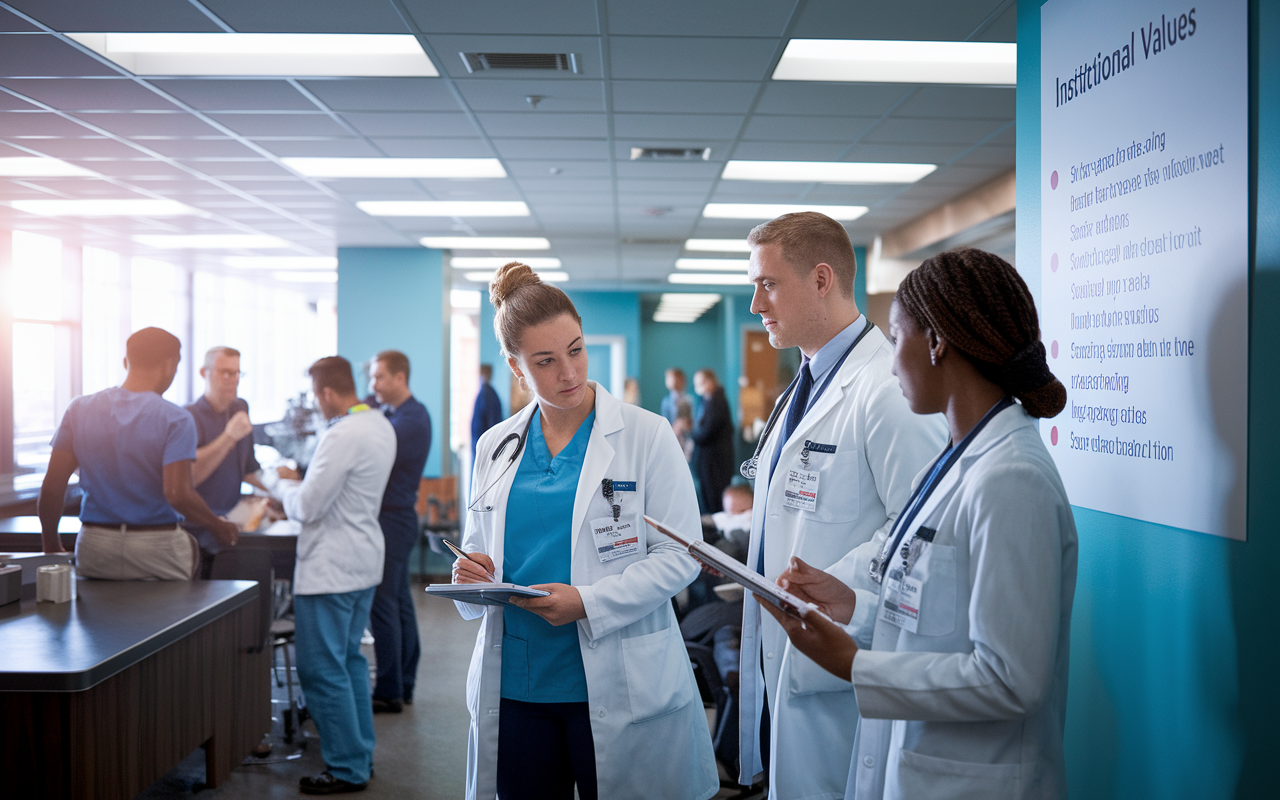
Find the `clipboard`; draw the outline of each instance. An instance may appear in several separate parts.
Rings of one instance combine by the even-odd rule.
[[[432,584],[425,588],[428,595],[477,605],[514,606],[510,599],[518,597],[542,597],[549,596],[549,592],[515,584],[494,582],[490,583],[444,584]]]
[[[699,540],[688,541],[657,520],[645,515],[644,519],[648,524],[686,548],[691,556],[700,562],[712,568],[737,584],[787,613],[802,619],[809,614],[825,615],[814,605],[804,601],[771,582],[722,551]]]

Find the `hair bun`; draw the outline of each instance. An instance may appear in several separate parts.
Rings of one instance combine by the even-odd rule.
[[[529,265],[516,261],[512,261],[503,266],[498,270],[490,284],[489,291],[489,298],[492,305],[495,309],[500,308],[514,293],[522,288],[543,283]]]

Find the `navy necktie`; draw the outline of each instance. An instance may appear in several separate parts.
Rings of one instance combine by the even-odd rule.
[[[800,377],[786,414],[781,435],[775,441],[768,478],[771,481],[782,450],[803,417],[808,405],[810,394],[813,384],[810,363],[807,359],[801,368]],[[764,575],[764,529],[762,525],[757,565],[757,573]]]

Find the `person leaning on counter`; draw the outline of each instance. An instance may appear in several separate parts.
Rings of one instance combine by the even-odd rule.
[[[65,551],[56,533],[70,476],[78,468],[80,473],[82,529],[75,543],[77,569],[84,577],[117,580],[190,580],[196,575],[200,561],[197,541],[180,526],[185,520],[208,529],[225,546],[235,545],[238,534],[237,526],[216,516],[193,487],[193,464],[197,455],[197,435],[194,420],[183,408],[160,397],[172,384],[180,359],[180,341],[166,330],[150,327],[135,332],[127,339],[124,363],[127,373],[124,384],[72,400],[53,439],[51,457],[38,500],[44,550],[48,553]]]
[[[621,402],[588,378],[588,361],[579,314],[563,291],[541,281],[528,266],[513,262],[499,270],[490,287],[497,336],[514,374],[528,386],[536,402],[480,437],[463,547],[474,560],[460,559],[453,566],[454,583],[500,581],[535,586],[551,595],[521,600],[518,609],[457,603],[464,618],[482,617],[468,680],[469,738],[467,798],[573,798],[575,782],[580,798],[702,800],[717,793],[719,783],[708,726],[670,598],[694,579],[699,567],[681,546],[646,527],[640,516],[647,513],[698,539],[701,523],[690,474],[675,436],[662,417]]]
[[[777,583],[819,607],[848,630],[813,613],[802,622],[762,603],[786,630],[793,645],[853,688],[861,714],[845,797],[852,800],[892,800],[966,798],[1048,799],[1066,797],[1063,743],[1069,658],[1069,629],[1077,569],[1077,538],[1070,503],[1035,420],[1056,416],[1065,405],[1066,391],[1048,368],[1031,294],[1014,268],[994,254],[962,248],[931,257],[904,279],[889,313],[894,372],[914,413],[944,413],[952,436],[947,447],[920,476],[894,527],[851,553],[860,566],[850,585],[795,558]]]

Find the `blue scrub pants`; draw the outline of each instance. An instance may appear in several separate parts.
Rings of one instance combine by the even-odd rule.
[[[587,702],[552,703],[533,703],[501,698],[496,780],[498,800],[574,800],[575,784],[579,800],[598,800],[595,753]]]
[[[305,695],[307,707],[321,735],[321,752],[328,769],[337,778],[354,783],[365,783],[369,779],[375,742],[375,737],[368,681],[368,662],[359,650],[361,637],[368,621],[375,588],[344,593],[294,596],[294,602],[298,677]]]
[[[418,519],[414,509],[383,510],[379,518],[385,541],[385,557],[382,583],[376,588],[372,608],[370,629],[375,639],[375,650],[377,675],[373,696],[385,700],[412,700],[421,649],[409,571],[410,554],[418,536]]]

